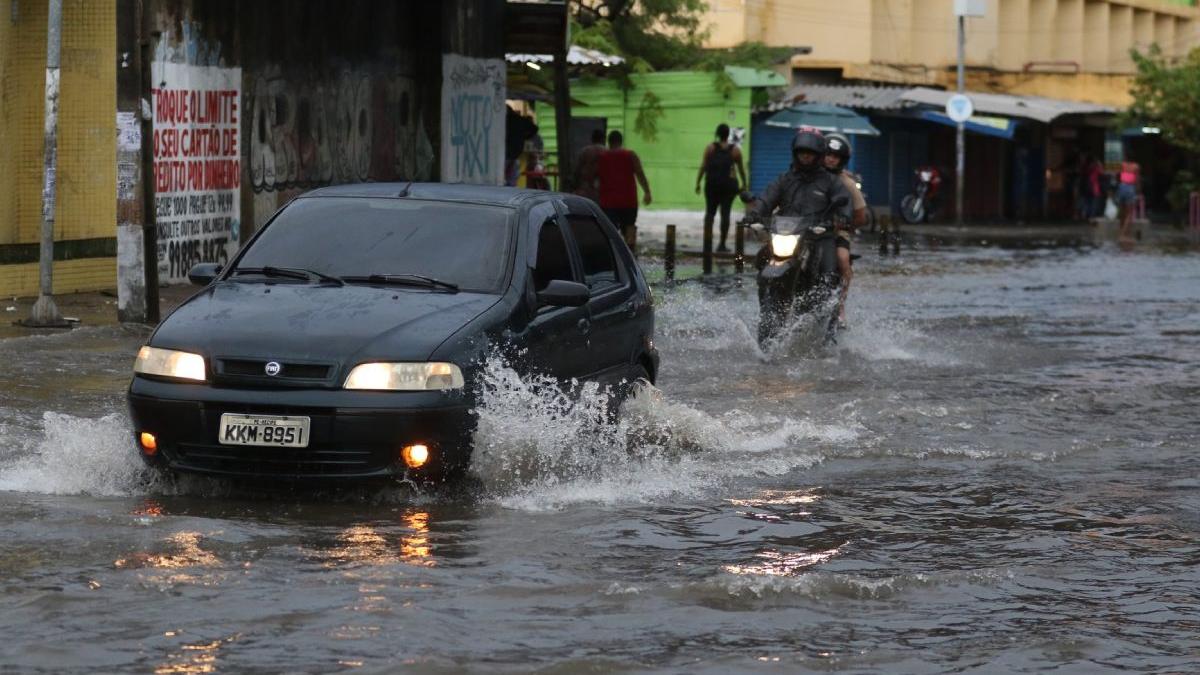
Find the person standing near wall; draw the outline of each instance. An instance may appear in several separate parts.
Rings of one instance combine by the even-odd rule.
[[[638,209],[637,184],[641,186],[643,193],[643,203],[648,206],[652,201],[651,192],[640,159],[636,153],[623,147],[623,136],[620,131],[614,130],[608,134],[608,149],[601,153],[598,163],[600,206],[609,218],[620,230],[631,250],[636,251],[636,222]]]
[[[574,194],[599,202],[598,180],[599,158],[605,150],[604,139],[604,130],[597,128],[592,131],[591,138],[591,143],[582,149],[575,161]]]
[[[696,182],[696,193],[700,194],[703,179],[706,205],[704,220],[705,230],[711,232],[711,228],[716,212],[720,208],[720,241],[716,251],[721,252],[729,251],[726,244],[730,223],[730,213],[733,200],[747,182],[741,150],[729,142],[730,127],[723,123],[718,125],[715,132],[717,140],[706,147],[703,155]],[[735,166],[738,174],[733,175]]]

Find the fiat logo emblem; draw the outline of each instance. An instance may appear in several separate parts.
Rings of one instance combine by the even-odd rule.
[[[266,375],[271,376],[275,376],[279,374],[281,370],[281,363],[274,361],[270,361],[265,364],[265,371]]]

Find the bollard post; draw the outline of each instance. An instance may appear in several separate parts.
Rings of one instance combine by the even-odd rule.
[[[706,218],[703,229],[703,273],[707,275],[712,273],[713,265],[713,252],[712,248],[713,228],[713,224],[711,219]]]
[[[1192,192],[1189,196],[1189,225],[1194,230],[1200,230],[1200,192]]]
[[[673,282],[675,278],[676,256],[676,225],[672,224],[667,224],[666,231],[664,257],[664,267],[665,277],[668,282]]]
[[[744,272],[745,252],[745,225],[737,224],[735,234],[735,255],[734,259],[735,273],[740,274]]]

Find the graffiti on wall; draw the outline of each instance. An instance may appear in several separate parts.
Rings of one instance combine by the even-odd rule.
[[[158,255],[159,277],[164,284],[183,281],[192,265],[202,262],[227,263],[237,249],[240,229],[241,145],[241,69],[191,65],[169,62],[152,63],[153,81],[158,85],[152,89],[154,206],[158,233]]]
[[[379,76],[347,69],[335,77],[285,77],[276,66],[257,75],[248,102],[250,108],[249,171],[254,192],[283,190],[336,183],[403,179],[426,180],[431,177],[434,155],[415,94],[415,79],[399,75]]]
[[[505,118],[506,74],[504,62],[498,59],[480,59],[445,53],[443,60],[441,167],[442,181],[484,184],[503,184]]]

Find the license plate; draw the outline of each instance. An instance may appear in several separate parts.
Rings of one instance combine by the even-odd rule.
[[[218,439],[221,444],[230,445],[274,446],[283,447],[307,447],[309,439],[310,418],[260,415],[238,415],[226,413],[221,416]]]

